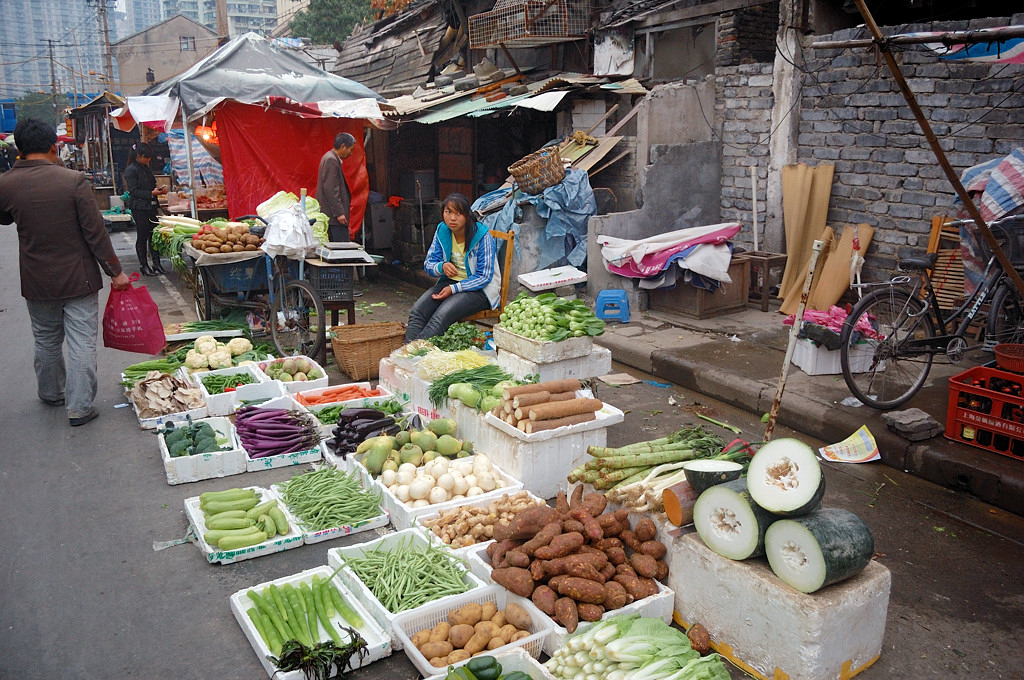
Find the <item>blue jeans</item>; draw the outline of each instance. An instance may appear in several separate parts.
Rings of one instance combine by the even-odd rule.
[[[79,297],[60,300],[26,300],[34,339],[34,367],[37,377],[38,396],[42,399],[52,401],[64,398],[69,418],[81,417],[90,414],[97,392],[97,378],[98,292]],[[65,363],[63,347],[66,338],[69,362]]]
[[[420,297],[411,309],[404,341],[407,343],[417,339],[427,339],[442,334],[453,324],[477,312],[490,308],[490,303],[482,290],[469,291],[456,293],[443,300],[436,300],[431,296],[455,281],[443,276],[437,283]]]

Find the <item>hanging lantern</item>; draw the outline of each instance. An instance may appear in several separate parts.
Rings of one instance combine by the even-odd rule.
[[[209,126],[205,125],[201,125],[196,127],[194,132],[195,136],[203,142],[209,144],[219,145],[219,140],[217,134],[217,128],[216,121],[213,121]]]

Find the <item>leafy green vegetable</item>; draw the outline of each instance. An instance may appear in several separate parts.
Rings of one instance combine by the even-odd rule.
[[[457,322],[449,327],[444,334],[430,338],[429,342],[439,349],[446,351],[457,351],[474,347],[482,348],[486,340],[485,334],[475,324],[467,322]]]
[[[536,297],[531,297],[524,291],[511,303],[506,306],[500,317],[501,325],[506,330],[535,340],[557,342],[573,337],[595,336],[603,334],[605,325],[582,300],[569,300],[560,298],[553,293],[545,293]]]
[[[480,367],[455,371],[434,380],[428,390],[428,396],[432,404],[436,407],[442,405],[448,397],[448,390],[451,385],[458,383],[467,383],[482,393],[489,392],[493,386],[502,381],[511,380],[512,376],[493,364],[488,364]]]

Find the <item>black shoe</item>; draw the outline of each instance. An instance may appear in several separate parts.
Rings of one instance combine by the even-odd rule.
[[[70,426],[75,427],[83,425],[93,420],[98,417],[99,413],[94,407],[89,413],[83,416],[69,418]]]
[[[168,272],[164,269],[159,261],[156,261],[152,266],[153,271],[159,274],[167,274]]]
[[[140,271],[143,275],[148,276],[157,276],[156,272],[148,265],[144,265],[140,267]]]

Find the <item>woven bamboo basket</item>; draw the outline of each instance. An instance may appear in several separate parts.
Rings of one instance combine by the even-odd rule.
[[[1011,372],[1024,373],[1024,344],[999,343],[994,346],[994,350],[997,364],[1000,368]]]
[[[348,325],[332,327],[333,337],[331,341],[334,358],[340,370],[353,380],[368,380],[378,377],[380,360],[390,355],[390,353],[404,345],[405,324],[397,322],[384,322],[380,323]]]
[[[510,173],[522,192],[529,194],[539,194],[547,188],[561,183],[565,177],[565,171],[557,146],[538,150],[530,154],[508,167]]]

